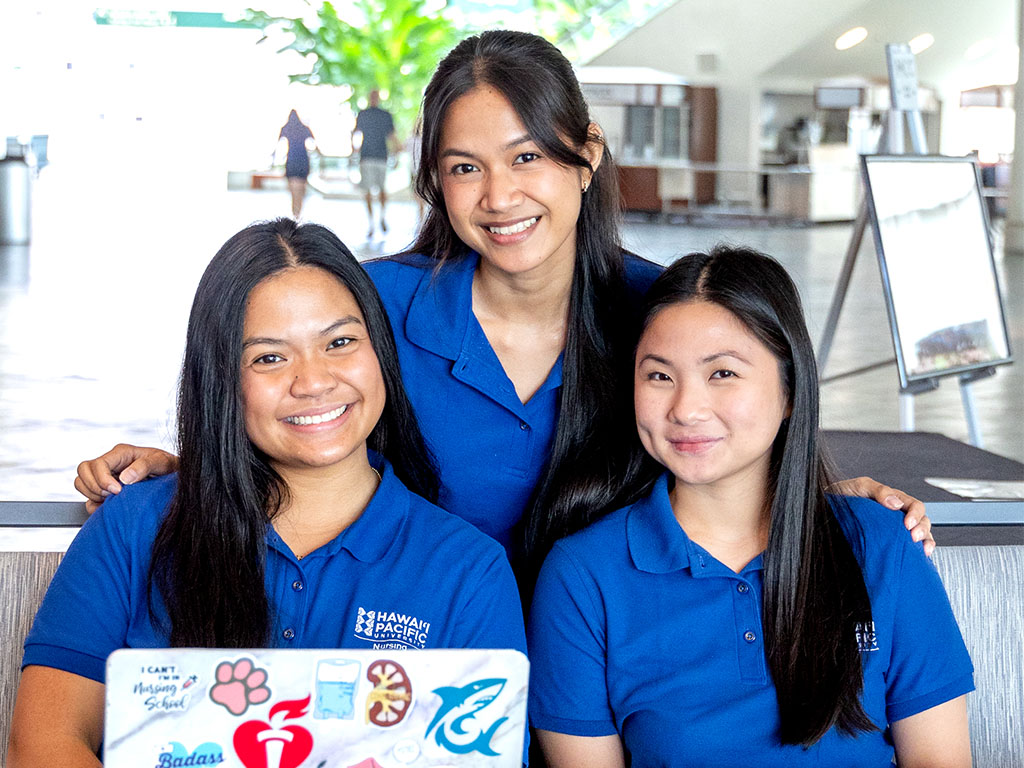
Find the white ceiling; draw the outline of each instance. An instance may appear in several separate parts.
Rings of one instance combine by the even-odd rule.
[[[970,87],[997,82],[1011,82],[1016,79],[1017,0],[871,0],[830,20],[822,30],[776,61],[761,73],[763,77],[774,78],[862,76],[886,79],[884,46],[892,42],[907,42],[917,35],[927,32],[934,36],[935,43],[917,56],[918,77],[924,84]],[[864,42],[846,51],[837,51],[834,46],[835,38],[856,25],[866,27],[869,35]],[[995,40],[995,49],[982,59],[972,62],[965,60],[965,53],[970,46],[986,38]],[[829,3],[819,0],[813,4],[816,12],[828,13]]]

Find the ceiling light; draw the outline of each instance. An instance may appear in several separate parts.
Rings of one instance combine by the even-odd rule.
[[[969,46],[965,53],[965,57],[968,61],[972,61],[980,59],[994,51],[996,47],[996,41],[992,38],[984,38]]]
[[[863,27],[856,27],[849,30],[838,37],[835,42],[835,48],[840,51],[849,49],[863,41],[867,36],[867,30]]]
[[[934,36],[929,33],[922,33],[913,38],[908,42],[912,53],[916,55],[922,52],[932,46],[935,40]]]

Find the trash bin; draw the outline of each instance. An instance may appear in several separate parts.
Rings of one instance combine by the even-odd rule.
[[[23,157],[9,157],[0,159],[0,245],[28,245],[30,241],[31,193],[31,168]]]

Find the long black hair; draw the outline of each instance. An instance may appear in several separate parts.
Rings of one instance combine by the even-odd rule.
[[[266,457],[248,438],[245,428],[240,379],[244,316],[250,292],[264,280],[289,268],[309,265],[323,270],[347,287],[358,304],[381,369],[387,399],[382,414],[366,444],[390,461],[397,476],[414,492],[436,501],[439,482],[402,383],[396,347],[385,310],[373,283],[343,243],[329,229],[313,224],[298,225],[289,218],[251,225],[230,238],[215,255],[201,279],[190,314],[178,396],[178,486],[155,540],[148,576],[151,615],[156,616],[153,588],[158,590],[168,611],[170,645],[204,647],[259,647],[267,644],[272,620],[264,583],[267,525],[287,498],[288,488]]]
[[[857,625],[871,622],[871,605],[858,560],[824,493],[832,479],[818,436],[819,416],[818,372],[797,289],[783,267],[768,256],[749,249],[719,246],[708,253],[694,253],[676,262],[655,281],[646,298],[644,328],[664,307],[690,301],[707,301],[722,307],[737,317],[776,357],[791,409],[773,444],[770,463],[770,521],[768,545],[764,555],[763,621],[769,667],[776,689],[781,719],[781,743],[812,745],[834,726],[848,735],[877,729],[866,714],[859,699],[863,684],[861,660],[856,638]],[[646,484],[659,472],[647,457]]]
[[[422,150],[415,190],[431,206],[412,250],[440,261],[465,257],[470,250],[459,239],[448,218],[439,172],[440,137],[446,113],[457,99],[483,84],[494,88],[508,100],[534,141],[557,163],[594,172],[589,187],[583,195],[576,230],[576,257],[570,296],[557,427],[548,464],[524,515],[521,540],[525,558],[516,570],[527,583],[554,540],[581,528],[601,513],[618,507],[623,452],[606,447],[627,445],[633,428],[629,412],[629,360],[636,319],[625,285],[624,253],[619,234],[620,212],[617,173],[607,146],[596,170],[581,151],[590,143],[604,145],[603,136],[593,128],[589,111],[570,63],[553,44],[533,34],[505,30],[485,32],[462,41],[442,60],[424,93],[420,129]]]

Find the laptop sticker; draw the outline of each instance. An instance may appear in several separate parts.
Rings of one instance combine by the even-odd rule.
[[[311,754],[314,744],[311,732],[300,725],[292,724],[284,725],[287,721],[299,719],[306,715],[311,697],[307,695],[304,699],[279,702],[272,707],[269,714],[269,723],[261,720],[249,720],[238,726],[233,735],[233,745],[236,755],[246,768],[296,768]]]
[[[218,664],[215,671],[215,683],[211,686],[209,694],[212,701],[222,706],[232,714],[238,716],[244,715],[250,705],[262,704],[270,699],[271,692],[266,684],[268,677],[266,670],[256,667],[251,659],[243,657],[234,662],[225,660]]]
[[[198,746],[190,752],[182,743],[172,741],[162,749],[155,768],[179,768],[183,766],[210,766],[219,764],[224,762],[223,748],[219,744],[212,742],[207,742]]]
[[[353,719],[355,708],[355,695],[361,666],[359,661],[350,659],[322,659],[317,663],[315,683],[315,701],[313,717],[317,719]]]
[[[477,714],[488,707],[500,694],[505,686],[506,679],[490,678],[476,681],[461,687],[445,686],[432,691],[443,699],[441,705],[426,731],[425,738],[436,728],[435,740],[438,745],[455,754],[467,754],[474,751],[490,756],[499,755],[490,747],[490,742],[497,730],[508,718],[502,716],[489,726],[485,726],[486,717],[477,718]]]
[[[391,727],[402,721],[412,706],[412,685],[403,667],[394,661],[382,659],[375,661],[368,666],[366,677],[374,686],[367,696],[366,703],[366,722],[382,727]]]
[[[392,752],[394,759],[403,764],[409,764],[414,762],[419,756],[421,751],[418,743],[414,739],[407,738],[401,740],[394,745]]]
[[[132,686],[132,692],[140,698],[145,712],[180,712],[187,708],[191,694],[184,690],[185,686],[175,665],[157,665],[149,664],[139,666],[139,676]]]

